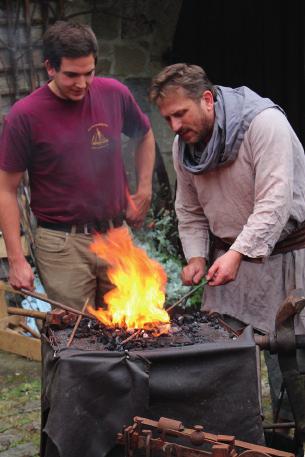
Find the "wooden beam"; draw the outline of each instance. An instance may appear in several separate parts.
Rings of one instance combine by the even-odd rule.
[[[16,328],[19,327],[21,321],[22,322],[23,321],[21,316],[6,316],[0,319],[0,330],[12,329],[12,330],[16,331]]]
[[[0,350],[20,355],[32,360],[41,361],[41,342],[39,339],[33,338],[29,336],[23,336],[12,330],[8,329],[4,330],[0,330]]]
[[[0,319],[7,316],[8,315],[7,308],[7,302],[5,296],[5,291],[4,289],[0,289]]]

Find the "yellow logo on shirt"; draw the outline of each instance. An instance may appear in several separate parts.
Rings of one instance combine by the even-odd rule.
[[[104,123],[99,123],[91,126],[88,130],[91,136],[91,145],[92,149],[100,149],[108,145],[109,141],[105,136],[102,131],[103,127],[108,127],[108,125]]]

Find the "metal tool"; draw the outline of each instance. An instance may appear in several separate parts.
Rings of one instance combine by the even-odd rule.
[[[217,435],[206,432],[202,425],[196,425],[192,428],[185,428],[182,422],[164,417],[160,418],[159,421],[155,421],[141,417],[135,417],[133,425],[124,427],[122,432],[117,435],[117,439],[118,443],[125,446],[125,455],[131,457],[136,455],[137,451],[144,450],[147,457],[152,456],[152,451],[156,450],[167,457],[175,456],[184,457],[289,457],[294,457],[293,454],[275,449],[238,440],[234,436],[228,435]],[[174,439],[171,437],[179,438],[179,442]]]
[[[34,318],[36,319],[40,319],[44,321],[49,325],[54,326],[61,328],[70,325],[74,324],[76,319],[75,315],[60,309],[55,309],[49,312],[44,312],[14,307],[7,307],[8,314],[12,315],[16,315]]]
[[[174,308],[180,304],[187,298],[191,296],[193,294],[200,288],[207,284],[209,282],[205,279],[203,279],[203,281],[198,285],[192,289],[187,293],[183,296],[176,302],[174,304],[167,308],[166,309],[167,312],[171,311]]]
[[[48,298],[46,295],[34,292],[23,288],[19,290],[13,288],[7,284],[2,281],[0,281],[0,289],[4,290],[4,291],[24,296],[30,296],[46,302],[50,304],[55,308],[59,308],[68,312],[86,317],[92,319],[92,315],[88,313],[83,312],[71,307],[54,300]]]
[[[278,359],[288,397],[291,407],[295,422],[296,434],[296,438],[302,443],[305,439],[305,369],[301,370],[300,365],[300,361],[305,366],[305,335],[296,335],[295,326],[295,316],[299,314],[305,307],[305,292],[301,289],[296,289],[289,295],[280,307],[275,320],[275,332],[268,335],[255,335],[255,342],[259,345],[261,349],[267,349],[271,353],[278,354]]]

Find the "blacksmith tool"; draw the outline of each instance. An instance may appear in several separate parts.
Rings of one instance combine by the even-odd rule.
[[[8,314],[12,315],[16,315],[38,319],[45,321],[49,325],[61,328],[69,325],[73,325],[75,322],[75,314],[70,313],[60,309],[55,309],[49,312],[43,312],[35,310],[30,310],[22,308],[12,307],[8,306],[7,309]]]
[[[25,296],[30,296],[39,300],[44,301],[50,304],[55,308],[59,308],[68,312],[86,317],[92,319],[92,315],[89,314],[78,310],[54,300],[50,299],[46,295],[37,293],[26,289],[22,289],[18,290],[13,288],[6,283],[2,281],[0,281],[0,289],[4,290],[4,291]]]
[[[197,290],[207,284],[209,282],[205,279],[203,279],[202,282],[192,289],[187,293],[183,296],[176,302],[174,304],[167,308],[166,309],[167,312],[171,311],[174,308],[180,304],[186,299],[196,292]]]
[[[141,417],[134,417],[134,423],[132,426],[124,427],[122,432],[117,435],[117,442],[125,446],[125,455],[130,456],[136,455],[135,451],[143,449],[148,456],[152,455],[152,451],[156,450],[166,457],[174,456],[185,457],[294,457],[294,454],[267,447],[238,440],[233,436],[229,435],[217,435],[206,432],[203,426],[197,424],[192,428],[185,428],[183,424],[179,421],[167,418],[160,418],[159,421],[155,421]],[[179,443],[170,438],[175,437],[179,438]]]
[[[296,289],[286,299],[279,309],[275,322],[275,330],[273,334],[265,335],[255,335],[255,340],[261,349],[266,349],[274,354],[278,354],[278,359],[288,397],[295,422],[296,435],[300,442],[305,442],[305,334],[297,335],[295,329],[295,316],[301,313],[305,306],[305,292],[301,289]]]

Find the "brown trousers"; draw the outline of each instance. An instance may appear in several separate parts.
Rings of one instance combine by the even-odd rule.
[[[98,305],[102,306],[102,295],[113,287],[108,279],[106,272],[107,264],[90,251],[90,245],[93,240],[91,235],[67,233],[38,227],[35,234],[35,254],[39,275],[49,298],[60,302],[77,309],[81,309],[87,298],[92,306]]]

